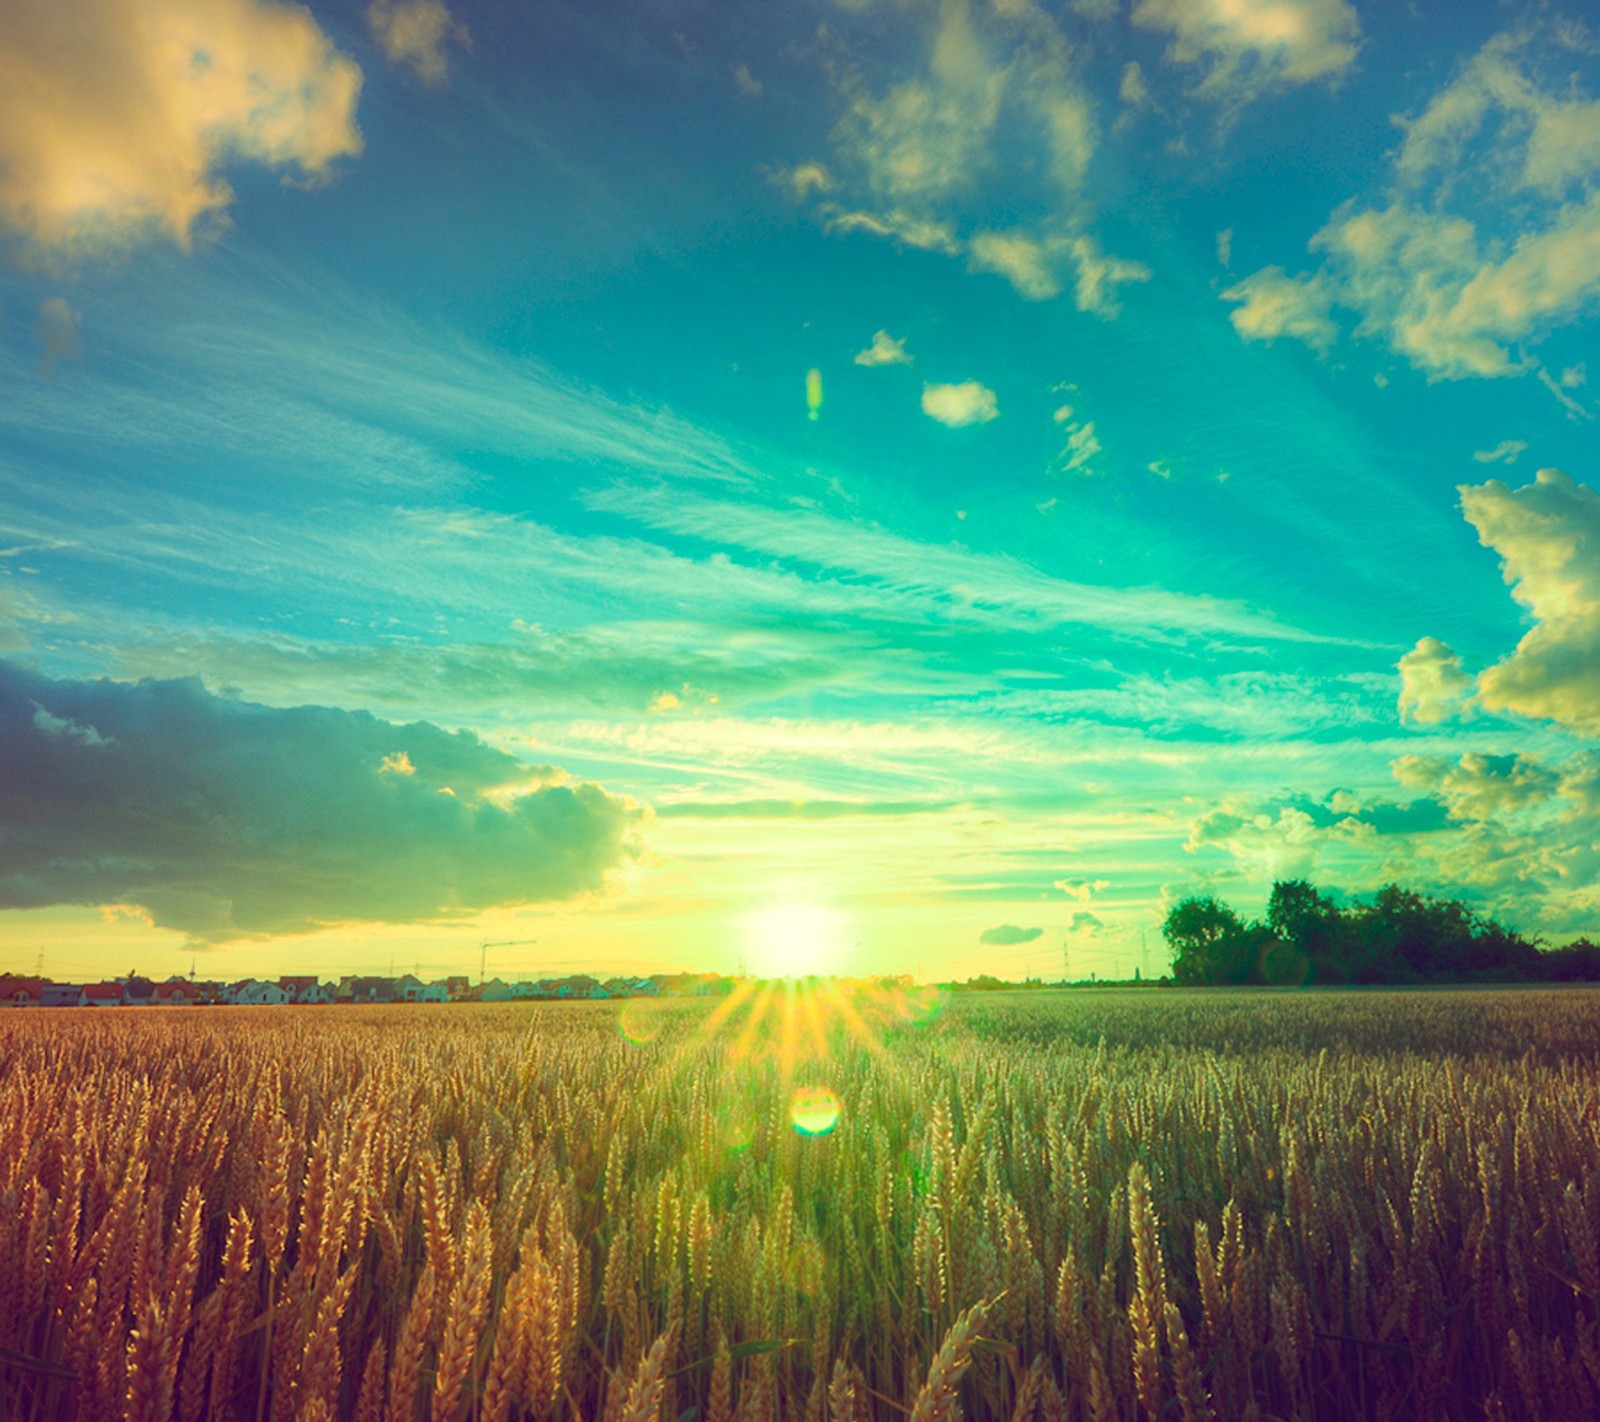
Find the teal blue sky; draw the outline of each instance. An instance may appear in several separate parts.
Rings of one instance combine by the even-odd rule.
[[[526,941],[499,966],[1043,973],[1160,969],[1159,923],[1176,897],[1207,891],[1254,912],[1278,876],[1360,895],[1389,880],[1462,897],[1551,942],[1600,928],[1600,468],[1590,376],[1600,284],[1600,36],[1577,6],[1347,4],[1347,0],[1117,0],[719,5],[194,2],[20,1],[0,48],[0,701],[9,789],[0,789],[0,958],[87,973],[112,952],[164,972],[206,953],[217,971],[477,968],[480,939]]]

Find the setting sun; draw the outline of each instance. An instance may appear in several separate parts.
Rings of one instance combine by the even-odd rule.
[[[782,902],[749,914],[744,923],[744,936],[751,971],[758,977],[787,978],[829,974],[840,970],[845,957],[844,916],[833,908],[811,903]]]

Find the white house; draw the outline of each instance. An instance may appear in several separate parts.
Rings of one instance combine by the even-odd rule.
[[[236,986],[232,1001],[237,1005],[284,1005],[290,1001],[290,996],[279,984],[252,980],[248,980]]]

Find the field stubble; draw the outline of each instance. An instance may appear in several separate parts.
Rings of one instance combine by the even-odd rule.
[[[9,1418],[295,1419],[665,1422],[932,1422],[936,1419],[1573,1418],[1600,1416],[1600,992],[1412,994],[1034,993],[933,1003],[913,995],[834,996],[778,989],[744,1003],[6,1013],[0,1025],[0,1416]],[[792,1111],[801,1091],[838,1105],[838,1123]]]

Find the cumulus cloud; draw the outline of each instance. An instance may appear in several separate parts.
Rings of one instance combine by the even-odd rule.
[[[1442,756],[1406,755],[1395,760],[1390,769],[1401,784],[1438,796],[1454,820],[1485,820],[1503,817],[1547,803],[1556,792],[1560,777],[1537,760],[1518,754],[1497,755],[1469,752],[1453,762]]]
[[[1600,103],[1579,93],[1571,74],[1570,33],[1533,29],[1494,38],[1405,127],[1381,201],[1344,203],[1308,244],[1322,266],[1306,276],[1292,277],[1270,266],[1224,294],[1225,299],[1246,302],[1233,320],[1246,338],[1287,334],[1323,348],[1333,339],[1326,309],[1333,304],[1357,313],[1356,333],[1383,340],[1431,378],[1506,377],[1537,371],[1554,394],[1577,417],[1587,413],[1528,350],[1549,332],[1591,309],[1600,295]]]
[[[1251,807],[1230,799],[1193,822],[1185,848],[1192,851],[1210,846],[1227,850],[1243,870],[1264,878],[1300,877],[1309,873],[1317,858],[1319,839],[1323,828],[1306,807],[1294,803]]]
[[[923,61],[888,84],[874,84],[864,65],[838,65],[832,70],[842,110],[830,136],[831,165],[812,162],[776,175],[796,198],[826,194],[816,210],[829,234],[867,234],[968,261],[969,270],[1003,275],[1025,300],[1046,300],[1062,292],[1066,267],[1076,270],[1075,290],[1080,308],[1107,317],[1117,314],[1116,287],[1150,276],[1143,265],[1103,254],[1084,231],[1088,218],[1081,197],[1099,137],[1089,96],[1081,77],[1081,55],[1052,13],[1026,0],[974,7],[966,0],[946,0],[935,7],[903,13],[932,15],[923,36]],[[995,179],[1032,190],[1039,218],[1026,229],[992,230],[993,212],[983,198],[986,185]]]
[[[979,943],[990,946],[1014,946],[1033,942],[1042,936],[1042,927],[1020,927],[1009,923],[984,930],[979,936]]]
[[[1094,937],[1102,933],[1105,927],[1104,921],[1094,913],[1087,911],[1078,911],[1073,913],[1068,924],[1069,933],[1079,936]]]
[[[456,21],[442,0],[373,0],[366,12],[366,20],[374,41],[392,63],[408,65],[427,85],[442,84],[448,75],[447,42],[467,47],[471,41],[467,28]]]
[[[1430,636],[1421,637],[1413,649],[1402,656],[1397,665],[1402,679],[1398,707],[1401,720],[1424,724],[1436,724],[1457,713],[1473,688],[1472,678],[1463,669],[1460,657],[1445,642]]]
[[[1506,439],[1489,450],[1474,451],[1472,458],[1477,462],[1484,463],[1513,463],[1528,447],[1526,441]]]
[[[35,701],[31,725],[35,730],[48,737],[74,741],[86,746],[98,747],[111,743],[92,725],[83,725],[69,719],[57,716]]]
[[[81,358],[83,351],[79,333],[82,315],[63,297],[49,297],[40,302],[36,320],[35,333],[41,347],[41,361],[38,368],[40,376],[48,376],[60,360]]]
[[[0,45],[0,220],[39,258],[72,260],[111,253],[159,235],[187,249],[200,229],[221,219],[234,198],[222,172],[228,163],[251,160],[308,181],[327,178],[337,160],[361,151],[354,113],[362,75],[355,64],[337,51],[306,8],[264,0],[170,0],[155,9],[111,0],[17,0],[7,8],[5,44]]]
[[[1097,894],[1110,886],[1109,881],[1102,879],[1063,879],[1053,882],[1053,887],[1070,897],[1086,904]]]
[[[1059,294],[1062,287],[1050,256],[1050,244],[1019,232],[980,232],[971,239],[968,249],[970,270],[989,272],[1006,277],[1018,294],[1028,300],[1047,300]]]
[[[921,406],[925,414],[945,425],[954,428],[987,423],[998,417],[999,413],[995,392],[975,380],[952,384],[924,383]]]
[[[905,349],[905,338],[894,338],[885,330],[879,329],[874,335],[870,345],[856,354],[854,358],[855,364],[871,367],[912,363],[913,358]]]
[[[1500,553],[1502,574],[1517,601],[1527,608],[1535,622],[1510,656],[1479,675],[1479,701],[1485,708],[1556,721],[1585,734],[1600,734],[1600,495],[1556,469],[1539,470],[1534,483],[1514,490],[1498,480],[1460,488],[1464,515],[1477,531],[1482,544]]]
[[[1255,273],[1221,292],[1222,300],[1238,303],[1229,320],[1243,339],[1272,342],[1281,336],[1290,336],[1324,352],[1337,339],[1337,328],[1329,315],[1330,299],[1320,280],[1290,277],[1280,267],[1272,266]]]
[[[1205,67],[1197,92],[1206,97],[1236,104],[1276,90],[1320,80],[1335,80],[1355,60],[1360,38],[1358,16],[1346,0],[1139,0],[1131,15],[1136,26],[1172,35],[1165,57],[1171,63]]]
[[[1003,68],[994,62],[975,29],[966,3],[945,4],[931,42],[926,71],[891,87],[881,95],[856,87],[835,133],[835,145],[862,174],[874,198],[886,205],[926,204],[970,186],[985,161],[988,141],[999,114],[1006,78]]]
[[[198,942],[313,930],[327,924],[357,921],[415,922],[502,905],[567,898],[603,890],[610,872],[634,854],[639,811],[593,784],[573,784],[549,767],[530,767],[468,735],[425,723],[395,724],[361,713],[306,706],[282,710],[212,696],[195,681],[121,683],[54,680],[0,662],[0,831],[8,848],[0,872],[0,908],[34,908],[56,904],[133,905],[157,925],[182,931]]]

